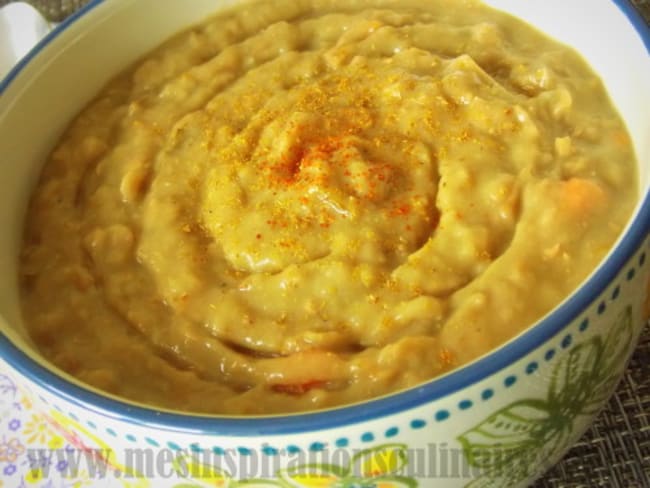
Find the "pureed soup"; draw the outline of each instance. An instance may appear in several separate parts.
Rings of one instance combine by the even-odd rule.
[[[199,412],[249,414],[310,410],[358,401],[416,385],[484,354],[525,329],[565,298],[598,264],[621,233],[636,203],[636,167],[630,140],[601,83],[579,55],[518,20],[471,0],[279,0],[242,4],[170,40],[110,83],[72,124],[46,163],[27,218],[20,274],[24,314],[30,333],[44,355],[63,370],[107,392],[159,407]]]

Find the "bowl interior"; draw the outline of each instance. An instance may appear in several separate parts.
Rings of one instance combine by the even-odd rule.
[[[558,40],[575,48],[601,77],[614,104],[625,121],[632,137],[637,154],[641,194],[648,194],[650,173],[650,115],[640,107],[650,106],[650,94],[647,88],[650,77],[650,40],[647,26],[628,0],[602,0],[590,2],[588,16],[584,2],[567,2],[560,0],[548,0],[544,2],[523,2],[516,0],[483,0],[488,4],[521,18]],[[644,29],[646,34],[645,43],[640,34],[631,24],[635,19],[637,28]],[[633,18],[626,18],[627,13]]]
[[[191,2],[178,2],[174,0],[94,0],[84,13],[62,25],[33,51],[0,85],[0,154],[4,157],[0,166],[0,227],[4,230],[0,244],[0,330],[37,362],[45,364],[35,351],[25,333],[21,318],[17,285],[17,258],[22,232],[23,220],[30,193],[36,182],[42,163],[69,122],[112,76],[179,30],[201,20],[215,10],[215,4],[226,6],[235,1],[195,0]],[[650,181],[650,113],[645,108],[650,106],[650,59],[640,34],[633,28],[622,7],[629,13],[633,8],[624,2],[597,0],[590,2],[588,21],[585,17],[584,3],[549,0],[545,2],[522,2],[518,0],[488,0],[487,3],[520,17],[559,40],[576,48],[602,77],[613,101],[628,125],[639,160],[640,192],[647,204]]]

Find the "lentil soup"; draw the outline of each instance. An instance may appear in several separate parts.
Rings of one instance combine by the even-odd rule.
[[[600,81],[576,52],[551,40],[524,23],[472,0],[278,0],[270,2],[245,2],[172,39],[112,81],[74,121],[47,161],[28,213],[20,271],[24,315],[31,335],[47,358],[82,381],[119,396],[159,407],[208,413],[249,414],[303,411],[355,402],[414,386],[477,358],[521,332],[567,297],[606,255],[628,221],[637,198],[635,162],[630,140]]]

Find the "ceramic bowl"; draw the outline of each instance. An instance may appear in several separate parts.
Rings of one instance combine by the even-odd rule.
[[[0,351],[3,369],[28,393],[54,429],[107,468],[111,486],[273,486],[300,487],[523,486],[542,473],[576,441],[612,393],[641,332],[650,266],[650,66],[648,29],[628,1],[594,0],[587,2],[494,0],[488,2],[520,17],[580,51],[603,78],[613,100],[628,125],[639,160],[641,201],[626,231],[606,260],[572,296],[538,323],[497,350],[467,366],[414,389],[380,399],[323,412],[267,417],[211,417],[159,411],[118,400],[86,387],[45,362],[26,339],[19,313],[16,262],[26,205],[43,161],[70,120],[110,77],[170,35],[231,2],[214,0],[95,0],[49,35],[0,84],[0,277]]]

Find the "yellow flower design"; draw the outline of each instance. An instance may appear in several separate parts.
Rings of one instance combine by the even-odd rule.
[[[26,437],[27,444],[33,444],[35,443],[42,444],[46,443],[47,439],[53,435],[46,422],[39,415],[33,414],[30,419],[25,425],[23,433]]]
[[[329,464],[307,464],[279,470],[277,474],[279,479],[257,479],[234,480],[228,473],[217,468],[200,463],[190,455],[179,455],[174,464],[175,471],[191,482],[178,484],[175,488],[202,488],[222,486],[232,488],[271,488],[275,487],[292,488],[415,488],[419,485],[416,480],[399,474],[409,461],[405,444],[384,444],[358,453],[344,466]]]
[[[307,464],[281,470],[277,473],[278,479],[256,479],[234,480],[229,474],[215,467],[201,464],[190,455],[180,455],[173,464],[176,472],[191,483],[176,484],[176,488],[205,488],[212,487],[245,488],[272,488],[276,487],[289,488],[415,488],[419,485],[415,479],[398,474],[406,465],[408,461],[406,446],[402,444],[385,444],[355,454],[345,466],[330,464]]]
[[[30,398],[26,395],[22,395],[22,397],[20,401],[20,403],[25,410],[30,410],[32,407],[32,402]]]
[[[41,468],[36,468],[38,469],[30,469],[25,476],[25,481],[30,484],[34,484],[39,482],[43,480],[44,476],[43,472]]]
[[[49,448],[54,450],[63,448],[65,443],[63,437],[57,435],[53,435],[47,445],[48,445]]]
[[[408,463],[406,446],[399,444],[385,444],[371,449],[365,450],[355,455],[347,466],[342,466],[323,464],[311,464],[303,465],[281,471],[279,475],[288,486],[298,488],[415,488],[418,484],[414,479],[396,474]]]

